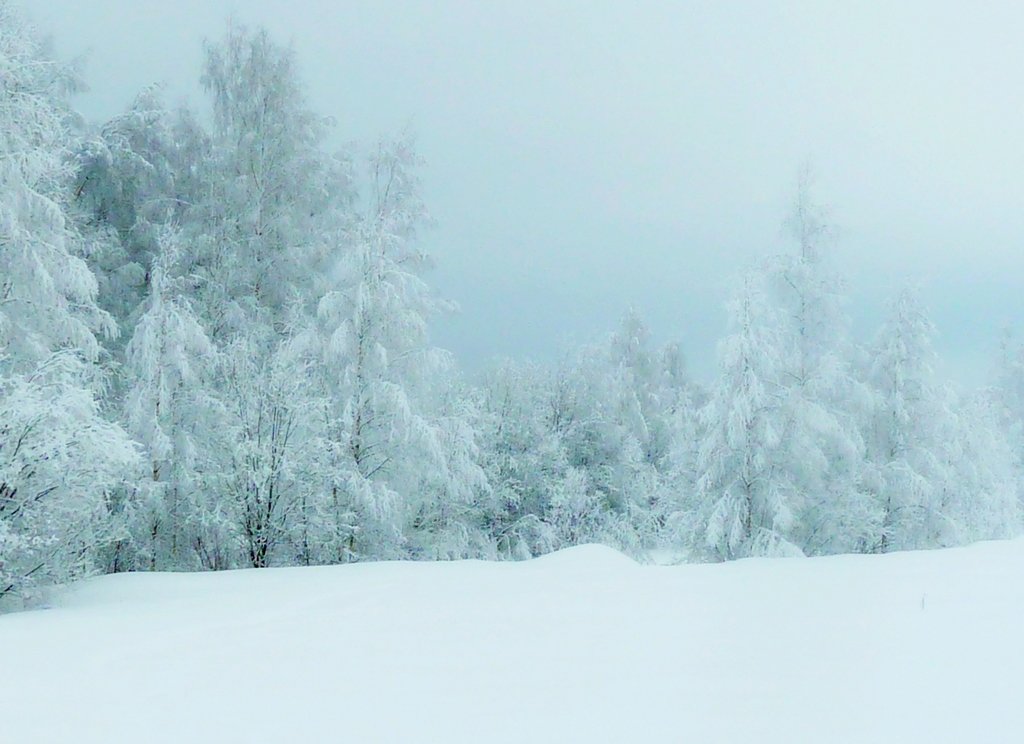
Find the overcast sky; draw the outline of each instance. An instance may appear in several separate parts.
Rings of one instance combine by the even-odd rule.
[[[883,315],[885,300],[909,279],[919,280],[941,335],[939,348],[951,376],[971,384],[984,382],[1002,327],[1024,321],[1024,4],[928,1],[891,3],[644,2],[405,2],[321,0],[38,0],[24,3],[64,58],[86,53],[86,79],[92,90],[77,101],[85,116],[99,119],[118,113],[147,83],[164,82],[172,100],[197,97],[202,38],[219,36],[229,15],[267,27],[279,40],[294,42],[313,107],[338,119],[337,142],[372,139],[411,124],[426,160],[426,196],[439,225],[428,240],[439,264],[432,281],[463,310],[437,327],[436,338],[472,370],[499,355],[553,360],[567,344],[594,339],[611,330],[631,303],[644,315],[658,340],[680,339],[698,378],[710,377],[731,277],[755,260],[784,246],[780,228],[801,162],[812,160],[820,199],[830,205],[841,232],[835,259],[849,277],[855,332],[868,339]]]

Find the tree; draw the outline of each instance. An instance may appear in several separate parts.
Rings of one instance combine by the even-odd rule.
[[[756,555],[788,555],[801,553],[792,540],[799,495],[781,464],[785,423],[783,378],[788,349],[779,333],[779,322],[756,277],[746,276],[738,297],[730,305],[731,334],[720,344],[720,377],[700,415],[707,432],[697,461],[699,512],[692,521],[696,528],[693,543],[695,552],[720,561]]]
[[[431,411],[433,431],[430,440],[434,454],[424,460],[429,466],[422,469],[412,492],[418,495],[412,508],[409,524],[410,553],[417,558],[440,559],[471,558],[494,558],[495,551],[486,528],[487,520],[494,511],[493,492],[482,466],[478,432],[472,426],[476,419],[475,400],[467,392],[453,385],[450,389],[439,393],[440,399]]]
[[[783,414],[783,453],[778,464],[795,490],[794,502],[799,504],[794,539],[807,554],[818,554],[862,549],[873,524],[870,498],[861,485],[864,446],[859,427],[861,400],[865,397],[850,368],[851,347],[843,305],[844,299],[843,281],[831,265],[830,254],[835,232],[825,208],[813,201],[811,172],[806,168],[801,172],[792,212],[785,224],[796,250],[770,259],[765,269],[773,301],[780,311],[776,318],[786,351],[779,381],[780,404]]]
[[[0,595],[29,593],[33,586],[66,579],[92,569],[97,548],[114,538],[115,528],[105,499],[136,456],[123,430],[102,418],[96,396],[99,385],[97,332],[115,333],[113,322],[96,304],[97,281],[77,251],[79,238],[66,216],[65,188],[70,170],[67,94],[76,82],[68,69],[47,57],[34,33],[8,3],[0,3],[0,297]]]
[[[211,99],[214,126],[201,172],[206,184],[205,197],[191,210],[185,232],[191,250],[184,270],[195,282],[191,306],[219,354],[219,381],[214,391],[224,413],[225,445],[212,453],[217,459],[206,486],[225,495],[223,509],[240,541],[239,559],[258,568],[276,561],[288,561],[295,520],[309,516],[302,503],[311,488],[298,465],[309,460],[306,450],[315,440],[307,418],[313,414],[308,361],[292,347],[297,334],[306,325],[322,287],[327,234],[348,198],[344,166],[321,149],[326,122],[309,109],[297,74],[293,51],[275,44],[267,32],[231,25],[222,41],[207,46],[202,82]]]
[[[939,500],[938,519],[934,519],[930,543],[941,547],[968,543],[979,540],[1012,537],[1020,531],[1021,523],[1019,473],[1011,445],[1000,429],[999,410],[986,392],[964,397],[947,390],[948,401],[945,406],[956,413],[952,423],[953,429],[944,446],[951,470],[951,479],[945,484]]]
[[[115,333],[111,317],[99,309],[95,301],[97,290],[95,277],[77,252],[77,236],[66,217],[65,187],[70,175],[67,95],[78,84],[68,68],[46,57],[33,32],[6,1],[0,7],[0,132],[0,181],[3,185],[0,227],[4,250],[0,251],[0,345],[7,368],[26,369],[46,358],[56,349],[78,349],[86,359],[95,359],[100,351],[96,332]]]
[[[875,490],[882,517],[874,549],[882,552],[930,546],[929,523],[939,517],[939,496],[951,476],[941,446],[951,427],[951,412],[946,406],[946,398],[933,381],[934,350],[931,343],[935,330],[912,288],[901,291],[892,304],[890,313],[875,343],[871,376],[877,400],[868,454],[876,469]]]
[[[73,198],[78,217],[90,241],[89,262],[99,280],[99,301],[104,308],[128,325],[133,323],[150,287],[153,264],[160,251],[159,241],[164,227],[169,223],[185,221],[188,210],[199,197],[188,175],[197,169],[198,153],[188,140],[200,129],[187,110],[179,110],[176,117],[164,107],[159,86],[153,86],[142,91],[123,114],[118,115],[84,138],[77,151]]]
[[[997,365],[994,384],[989,392],[989,397],[995,407],[996,417],[1002,436],[1009,445],[1017,470],[1024,473],[1024,346],[1015,340],[1009,329],[1004,334],[1000,347],[1000,354]]]
[[[151,569],[181,567],[195,564],[195,555],[203,556],[210,548],[199,527],[204,515],[216,511],[201,494],[199,475],[208,468],[202,467],[217,439],[219,403],[210,391],[210,377],[216,353],[202,326],[194,316],[185,294],[186,285],[176,273],[182,248],[178,231],[168,226],[158,237],[158,254],[152,262],[148,301],[127,346],[125,419],[129,431],[146,449],[148,464],[142,487],[145,497],[137,515],[136,544]]]
[[[678,344],[670,343],[658,350],[651,347],[649,332],[637,313],[630,309],[608,346],[607,368],[597,371],[600,381],[593,404],[620,434],[621,444],[615,447],[617,463],[612,468],[637,547],[650,547],[660,542],[666,521],[682,495],[693,489],[692,457],[696,439],[694,398],[697,390],[686,374],[684,358]]]
[[[120,427],[103,419],[95,397],[84,383],[82,362],[71,351],[53,354],[27,374],[0,374],[0,595],[7,595],[30,596],[36,587],[72,579],[95,570],[97,550],[124,537],[124,526],[111,512],[108,497],[126,480],[137,459],[136,451]]]
[[[450,356],[428,344],[428,319],[449,306],[436,298],[421,276],[432,263],[414,239],[430,220],[421,199],[415,168],[419,164],[410,138],[391,143],[381,143],[368,163],[368,188],[362,214],[338,220],[338,250],[329,273],[332,283],[319,300],[316,319],[305,336],[319,369],[327,457],[323,463],[330,511],[336,515],[337,558],[345,560],[400,555],[407,533],[434,522],[424,517],[424,504],[414,496],[424,483],[452,483],[451,470],[457,461],[465,465],[461,474],[475,481],[478,477],[466,454],[473,448],[470,432],[448,416],[440,420],[431,408],[435,381],[451,372]],[[468,492],[458,489],[464,500]]]
[[[197,248],[195,271],[203,276],[204,316],[208,319],[211,336],[216,342],[263,328],[269,345],[284,330],[294,301],[316,301],[310,286],[315,280],[323,218],[334,210],[348,183],[344,166],[321,149],[327,122],[309,109],[297,72],[293,50],[275,43],[264,28],[254,31],[232,23],[221,42],[208,44],[201,81],[211,100],[214,124],[207,170],[209,181],[208,195],[197,216],[204,223],[205,239]]]
[[[261,338],[255,335],[238,339],[224,350],[221,371],[226,382],[226,394],[229,466],[221,482],[230,502],[229,510],[236,533],[240,535],[245,563],[255,568],[267,567],[277,560],[289,562],[276,554],[289,533],[290,522],[296,515],[300,488],[298,466],[302,459],[302,425],[309,413],[306,391],[310,381],[304,367],[294,363],[286,345],[270,358],[260,355]]]
[[[549,371],[535,365],[507,362],[486,375],[481,387],[474,426],[479,436],[482,466],[492,493],[491,507],[485,517],[488,532],[499,557],[520,559],[548,552],[558,546],[561,538],[549,520],[555,484],[560,482],[568,466],[558,431],[551,426],[549,399],[552,388],[552,377]]]

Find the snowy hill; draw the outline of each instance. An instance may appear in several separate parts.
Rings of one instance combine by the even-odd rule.
[[[7,742],[593,742],[1018,742],[1024,727],[1020,685],[1024,659],[1024,541],[1011,541],[943,551],[814,559],[749,560],[720,565],[666,567],[640,566],[610,549],[587,545],[524,563],[391,563],[197,574],[133,574],[98,578],[76,585],[54,598],[54,608],[0,617],[4,647],[0,672],[0,740]]]

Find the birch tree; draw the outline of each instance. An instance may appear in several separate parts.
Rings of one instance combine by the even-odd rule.
[[[47,57],[34,31],[7,2],[0,3],[0,595],[29,593],[34,585],[63,580],[93,569],[96,550],[114,538],[116,529],[105,500],[136,456],[123,430],[103,419],[96,395],[100,385],[98,333],[114,334],[113,320],[96,305],[97,281],[78,252],[81,244],[67,217],[66,190],[70,174],[67,94],[76,82],[67,68]]]
[[[205,512],[216,510],[200,487],[200,474],[210,468],[209,453],[218,440],[219,402],[211,393],[211,376],[215,361],[215,351],[186,297],[187,284],[178,273],[181,255],[180,234],[169,226],[158,235],[158,253],[150,266],[149,297],[127,345],[125,416],[129,432],[144,446],[148,464],[140,490],[145,496],[137,511],[136,543],[151,569],[202,565],[195,557],[208,551],[200,526]]]

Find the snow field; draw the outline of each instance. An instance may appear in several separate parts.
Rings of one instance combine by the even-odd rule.
[[[90,579],[55,594],[52,608],[0,617],[0,637],[5,639],[0,685],[4,711],[0,742],[689,742],[1011,742],[1024,730],[1024,711],[1019,696],[1024,647],[1020,630],[1024,607],[1024,540],[939,551],[813,559],[754,559],[719,565],[644,567],[605,547],[583,546],[524,563],[387,563],[196,574],[129,574]]]

